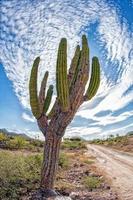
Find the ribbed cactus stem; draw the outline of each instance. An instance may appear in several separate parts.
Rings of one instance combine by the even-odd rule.
[[[45,98],[45,93],[46,87],[48,76],[49,74],[47,70],[44,75],[44,77],[42,81],[39,95],[39,106],[42,113],[43,109]]]
[[[77,45],[74,56],[73,58],[70,66],[68,78],[69,78],[69,87],[71,91],[72,86],[74,83],[75,82],[78,69],[79,60],[80,56],[80,47],[81,46]]]
[[[89,49],[87,39],[85,35],[83,35],[82,38],[82,47],[81,56],[80,71],[79,73],[81,73],[80,77],[81,77],[80,79],[82,83],[83,81],[84,85],[87,83],[89,75]]]
[[[33,65],[31,72],[29,87],[30,99],[30,103],[32,112],[35,117],[36,118],[38,119],[41,115],[40,109],[39,106],[38,98],[37,89],[37,80],[38,68],[40,60],[40,57],[37,57],[34,62]]]
[[[60,43],[59,45],[57,61],[56,70],[56,83],[57,95],[59,102],[61,106],[62,111],[68,111],[69,107],[69,91],[67,75],[67,42],[65,38],[62,38]]]
[[[92,69],[90,82],[87,90],[85,96],[85,100],[89,100],[93,98],[95,95],[99,87],[100,81],[100,66],[99,61],[97,57],[93,57],[92,60]]]
[[[58,103],[56,100],[52,107],[50,111],[47,116],[48,116],[48,119],[51,119],[53,115],[54,115],[56,111],[56,107]]]
[[[82,38],[82,50],[80,51],[80,55],[78,65],[75,72],[75,83],[77,82],[78,85],[79,83],[81,87],[85,87],[86,84],[89,76],[89,49],[87,39],[85,35],[83,35]]]
[[[48,90],[47,93],[44,104],[43,111],[45,115],[48,110],[51,102],[53,91],[53,85],[50,85]]]

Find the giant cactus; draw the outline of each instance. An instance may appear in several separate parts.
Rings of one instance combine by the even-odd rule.
[[[88,81],[89,75],[90,66],[89,55],[89,49],[87,39],[84,34],[82,37],[82,48],[81,50],[79,44],[76,48],[75,53],[70,66],[69,70],[67,75],[67,40],[64,38],[62,38],[59,45],[57,58],[56,69],[56,85],[57,97],[51,111],[49,111],[49,107],[51,102],[53,90],[53,86],[51,84],[46,94],[46,85],[48,77],[48,72],[46,72],[42,81],[41,88],[38,96],[37,87],[37,75],[40,59],[38,56],[35,60],[31,72],[29,88],[31,109],[33,114],[37,120],[39,128],[43,133],[45,137],[45,142],[44,159],[41,174],[41,186],[46,193],[50,195],[54,194],[53,190],[53,185],[55,177],[56,168],[58,163],[59,151],[61,140],[65,132],[66,127],[72,120],[77,110],[82,103],[93,98],[97,91],[100,83],[100,65],[97,57],[93,57],[92,60],[91,75],[89,85],[85,93],[85,87]]]

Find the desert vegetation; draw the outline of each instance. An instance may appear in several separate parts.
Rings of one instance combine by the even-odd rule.
[[[111,135],[106,139],[100,140],[102,139],[96,139],[90,142],[91,143],[93,144],[104,145],[108,147],[111,147],[117,149],[121,151],[129,152],[133,152],[133,132],[131,132],[127,133],[125,136],[121,136],[118,134],[115,136]]]
[[[21,150],[25,149],[35,151],[40,151],[44,144],[44,142],[40,140],[29,138],[28,139],[22,136],[18,135],[13,135],[12,137],[12,134],[8,135],[2,132],[0,134],[0,148],[4,149],[13,150]]]
[[[9,148],[8,144],[13,140],[16,142],[18,136],[11,137],[0,133],[0,135],[0,143],[8,141],[7,146],[4,146],[4,148],[0,148],[0,188],[1,186],[0,195],[0,199],[3,200],[21,200],[33,199],[34,194],[36,190],[40,187],[40,180],[41,172],[40,167],[43,161],[43,148],[42,146],[43,142],[38,140],[28,139],[22,137],[23,143],[28,145],[16,145]],[[61,144],[61,150],[59,158],[58,169],[56,178],[55,183],[55,188],[56,192],[63,196],[70,196],[74,200],[88,198],[92,196],[93,199],[97,199],[97,195],[102,196],[103,195],[108,196],[109,190],[110,192],[110,187],[100,174],[95,171],[95,157],[89,157],[84,153],[87,151],[86,146],[86,142],[81,139],[76,138],[74,139],[65,139]],[[38,143],[39,145],[39,152],[38,149]],[[32,149],[31,147],[32,143]]]

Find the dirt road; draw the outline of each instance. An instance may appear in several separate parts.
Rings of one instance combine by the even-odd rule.
[[[130,154],[107,148],[107,147],[90,144],[86,147],[88,147],[88,153],[91,154],[96,157],[97,163],[102,173],[111,180],[112,185],[116,190],[121,200],[133,200],[133,154]]]

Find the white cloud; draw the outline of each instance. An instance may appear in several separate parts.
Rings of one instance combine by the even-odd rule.
[[[100,134],[101,132],[101,128],[97,127],[92,127],[88,128],[84,127],[69,127],[71,128],[68,127],[66,131],[66,137],[74,137],[72,136],[83,137],[81,136],[85,137],[89,137],[87,138],[91,137],[92,134],[96,135],[94,134]]]
[[[43,2],[39,1],[34,4],[22,1],[18,5],[17,0],[11,1],[2,1],[1,11],[2,11],[1,19],[2,25],[1,41],[2,45],[1,52],[2,62],[4,65],[7,76],[13,83],[14,90],[21,103],[24,108],[30,108],[29,104],[28,85],[29,77],[32,63],[34,58],[39,55],[41,56],[41,61],[39,75],[39,85],[45,71],[49,70],[50,74],[49,83],[55,83],[55,72],[56,54],[59,41],[61,37],[66,37],[68,40],[68,64],[73,53],[75,45],[80,42],[81,34],[84,32],[88,32],[89,28],[92,23],[98,22],[96,36],[100,46],[103,51],[101,51],[101,59],[103,56],[102,65],[102,81],[97,95],[94,99],[94,101],[105,96],[94,108],[93,101],[84,104],[79,110],[78,115],[87,118],[91,118],[100,121],[101,118],[95,116],[98,112],[109,110],[114,112],[122,108],[132,101],[133,97],[133,93],[131,92],[124,96],[123,95],[126,90],[133,84],[132,76],[133,72],[132,47],[132,37],[130,32],[128,31],[126,23],[121,24],[119,15],[118,14],[114,7],[108,5],[106,1],[94,0],[85,2],[81,0],[74,1],[70,0],[66,1],[57,0],[55,1],[51,0]],[[102,121],[104,125],[110,124],[112,122],[120,121],[129,117],[123,114],[121,116],[113,117],[109,115],[104,117],[102,117]],[[35,119],[23,112],[22,117],[26,120],[33,122]],[[113,64],[117,63],[113,69],[107,64],[110,59]],[[85,134],[91,130],[92,133],[96,131],[89,128],[84,128]],[[116,81],[112,81],[114,77],[116,77]],[[78,129],[72,130],[71,131],[76,132]],[[99,133],[103,130],[98,130]],[[82,130],[78,130],[79,133]]]
[[[32,117],[26,113],[22,113],[22,118],[27,121],[31,122],[35,122],[35,118],[33,117]]]

